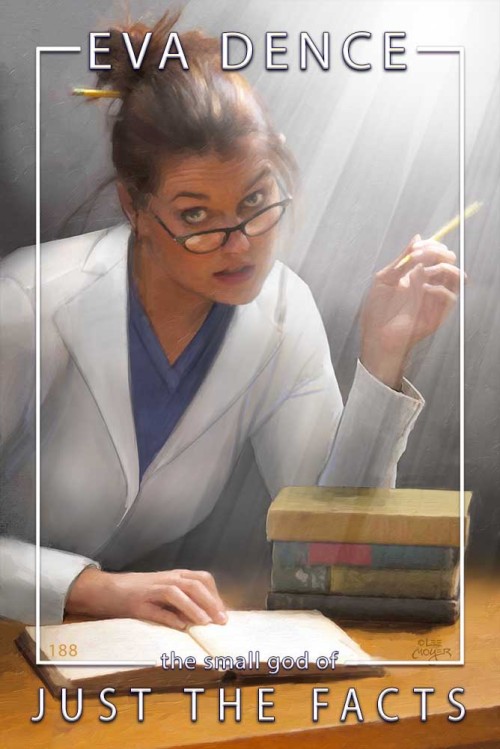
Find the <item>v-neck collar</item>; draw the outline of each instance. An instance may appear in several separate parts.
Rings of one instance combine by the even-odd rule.
[[[128,276],[129,306],[130,320],[155,368],[170,392],[175,392],[183,376],[187,374],[193,368],[210,341],[211,336],[228,315],[232,316],[234,309],[228,305],[214,303],[205,319],[191,340],[172,364],[163,348],[140,298],[138,289],[133,277],[130,255],[131,250],[129,246]]]

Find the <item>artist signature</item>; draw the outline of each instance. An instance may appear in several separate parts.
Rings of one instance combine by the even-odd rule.
[[[451,659],[452,657],[451,649],[446,647],[442,647],[442,640],[438,639],[432,639],[423,638],[419,639],[416,647],[412,654],[412,659],[423,659],[433,661]]]

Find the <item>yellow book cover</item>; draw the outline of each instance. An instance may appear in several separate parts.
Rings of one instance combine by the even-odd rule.
[[[351,543],[450,546],[458,547],[460,543],[460,492],[430,489],[387,488],[305,487],[293,486],[282,489],[270,507],[267,516],[267,536],[270,540],[342,542]],[[469,525],[467,515],[473,492],[464,492],[465,526]]]

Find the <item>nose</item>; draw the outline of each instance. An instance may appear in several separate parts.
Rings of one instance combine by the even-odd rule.
[[[240,230],[231,232],[227,241],[222,247],[223,251],[233,253],[241,253],[247,251],[250,246],[250,242],[247,236]]]

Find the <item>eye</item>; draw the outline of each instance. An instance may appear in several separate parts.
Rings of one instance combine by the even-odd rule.
[[[195,207],[193,208],[187,209],[181,212],[181,217],[185,222],[189,224],[194,225],[201,223],[207,218],[207,211],[200,207]]]
[[[261,206],[264,202],[266,193],[264,190],[257,190],[252,193],[245,198],[242,203],[249,207],[253,208],[257,208]]]

